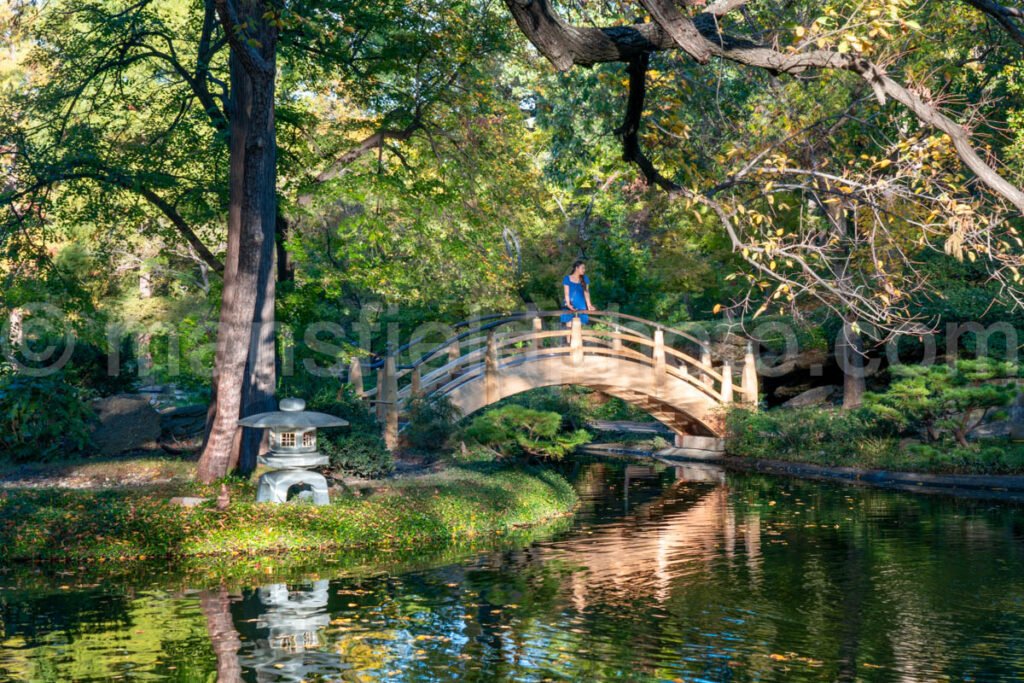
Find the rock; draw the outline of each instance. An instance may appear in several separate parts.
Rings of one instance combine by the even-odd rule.
[[[801,351],[788,356],[782,354],[765,351],[761,357],[761,361],[766,368],[770,368],[781,377],[792,372],[806,371],[816,368],[823,368],[829,361],[829,355],[827,349],[820,349],[814,348]]]
[[[179,438],[183,438],[203,433],[207,415],[207,405],[190,405],[189,406],[173,407],[160,413],[160,421],[163,434]]]
[[[999,420],[981,424],[968,435],[968,439],[972,440],[1007,437],[1012,434],[1013,425],[1010,420]]]
[[[834,386],[821,386],[803,392],[784,403],[782,407],[793,408],[821,405],[827,403],[836,392],[841,388]]]
[[[117,395],[94,401],[92,405],[99,417],[99,424],[93,432],[92,439],[101,455],[113,455],[152,444],[160,437],[161,431],[160,417],[145,398],[131,395]]]
[[[169,503],[172,505],[178,505],[184,507],[195,507],[201,504],[207,500],[206,498],[196,497],[175,497],[170,499]]]

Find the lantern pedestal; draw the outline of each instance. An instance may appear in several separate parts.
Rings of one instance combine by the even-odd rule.
[[[310,486],[314,505],[329,505],[329,499],[327,482],[324,476],[316,472],[299,469],[283,469],[266,473],[260,476],[258,483],[257,502],[264,503],[286,503],[289,489],[293,486],[303,484]]]

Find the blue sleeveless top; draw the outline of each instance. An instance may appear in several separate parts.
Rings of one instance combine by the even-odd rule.
[[[581,310],[587,310],[587,305],[584,290],[584,282],[589,288],[590,280],[585,274],[583,277],[583,283],[573,283],[569,275],[565,275],[561,284],[569,286],[569,301],[574,309]],[[564,313],[560,317],[562,323],[570,323],[573,317],[573,313]],[[580,314],[581,323],[588,324],[588,316],[585,314]],[[565,302],[563,299],[562,304],[564,309]]]

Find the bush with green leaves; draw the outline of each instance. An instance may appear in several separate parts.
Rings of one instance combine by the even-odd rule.
[[[18,374],[0,375],[0,457],[15,462],[37,462],[58,459],[85,452],[90,442],[90,427],[96,416],[86,401],[83,391],[67,381],[62,372],[43,377],[35,377]]]
[[[554,386],[534,389],[502,400],[494,407],[499,408],[511,405],[516,405],[537,411],[557,413],[560,417],[562,430],[572,430],[584,428],[590,416],[583,399],[586,390],[573,386]]]
[[[899,433],[918,433],[927,441],[937,441],[949,435],[962,447],[968,446],[968,437],[982,422],[988,409],[1008,406],[1014,399],[1019,389],[1015,381],[1020,369],[1016,364],[986,358],[957,360],[955,366],[943,365],[917,366],[899,365],[889,368],[895,379],[884,393],[869,393],[864,395],[864,404],[882,428],[887,427]]]
[[[330,458],[330,468],[337,473],[367,478],[381,478],[391,473],[394,468],[394,461],[383,440],[378,434],[357,433],[352,435],[336,436],[326,439],[318,438],[319,450]]]
[[[561,432],[562,416],[555,412],[540,411],[518,405],[507,405],[487,412],[475,418],[465,429],[466,437],[492,449],[507,458],[560,460],[568,453],[591,440],[591,435],[585,430],[579,429],[566,433]]]
[[[768,459],[803,460],[828,465],[850,464],[860,443],[872,433],[873,426],[866,411],[813,407],[759,411],[736,407],[726,414],[726,434],[730,454],[753,458]]]
[[[407,409],[408,423],[401,434],[410,447],[421,451],[438,451],[445,448],[454,430],[454,426],[461,416],[461,412],[447,396],[433,396],[413,399]]]

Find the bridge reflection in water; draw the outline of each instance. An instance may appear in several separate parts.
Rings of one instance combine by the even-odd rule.
[[[760,569],[760,515],[747,515],[739,524],[730,504],[724,470],[716,466],[696,464],[669,467],[674,479],[673,489],[684,489],[632,507],[628,515],[615,522],[591,526],[582,533],[529,551],[531,561],[548,561],[555,558],[579,568],[570,577],[575,608],[581,612],[586,610],[596,587],[601,602],[616,601],[636,605],[635,601],[662,602],[669,597],[673,583],[680,575],[699,571],[723,556],[729,560],[736,555],[737,544],[743,544],[743,556],[751,574],[756,576]],[[629,493],[635,483],[663,478],[664,468],[654,466],[628,465],[624,468],[623,502],[629,509]],[[607,484],[607,479],[595,475],[594,480]]]

